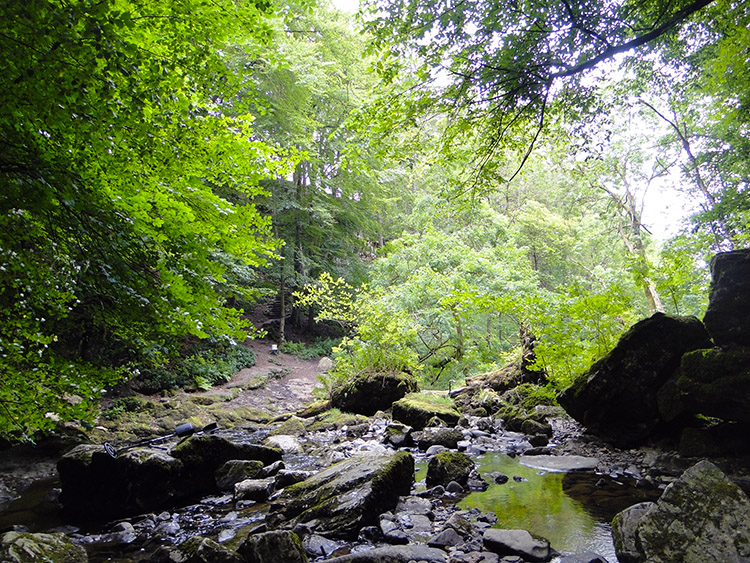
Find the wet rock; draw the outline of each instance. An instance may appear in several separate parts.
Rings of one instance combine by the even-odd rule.
[[[750,346],[750,248],[731,252],[717,254],[710,262],[712,280],[708,306],[703,321],[716,345],[733,344]]]
[[[606,356],[594,364],[589,371],[561,394],[559,402],[571,416],[587,427],[590,432],[624,448],[640,444],[651,437],[662,421],[657,402],[658,391],[676,372],[684,353],[710,346],[708,334],[699,320],[692,317],[675,317],[657,313],[649,318],[637,323],[623,335],[614,349]]]
[[[331,398],[332,405],[340,410],[369,416],[374,415],[377,411],[389,409],[394,402],[402,398],[407,394],[419,390],[416,378],[412,375],[404,373],[367,373],[358,377],[344,386],[334,389]]]
[[[325,563],[408,563],[413,561],[423,563],[448,563],[448,556],[443,550],[422,545],[407,545],[403,546],[392,546],[375,548],[370,550],[334,558],[326,560]]]
[[[243,500],[262,501],[267,500],[273,494],[275,487],[275,478],[267,478],[265,479],[246,479],[234,485],[234,497],[235,501]]]
[[[195,536],[176,546],[163,546],[158,549],[150,559],[150,563],[245,563],[241,556],[210,539],[199,536]]]
[[[618,559],[622,563],[637,563],[640,559],[636,545],[636,527],[641,518],[656,505],[652,502],[644,502],[632,506],[617,514],[612,521],[612,533],[614,544]]]
[[[46,561],[58,563],[79,563],[88,561],[88,556],[83,548],[74,544],[63,533],[54,533],[50,534],[10,531],[0,535],[0,561],[11,563],[34,563]]]
[[[80,445],[64,455],[57,464],[62,487],[60,499],[68,516],[75,520],[111,520],[121,517],[163,508],[195,492],[196,484],[182,479],[184,467],[181,461],[161,450],[137,448],[113,458],[100,445]],[[209,482],[214,485],[212,474]]]
[[[448,483],[446,487],[446,492],[454,494],[461,494],[465,492],[464,488],[461,484],[453,480]]]
[[[435,547],[443,549],[464,543],[463,538],[452,528],[447,528],[429,539],[427,543],[430,547]]]
[[[428,427],[421,432],[415,433],[415,439],[417,440],[418,446],[421,450],[427,450],[431,447],[437,445],[449,449],[456,449],[459,443],[463,438],[463,434],[458,428],[434,427]]]
[[[497,484],[504,484],[508,482],[510,478],[506,475],[502,473],[498,472],[494,472],[487,475],[492,478],[493,482]]]
[[[455,426],[460,419],[460,415],[456,409],[452,406],[427,400],[421,394],[415,393],[407,396],[393,403],[392,410],[393,418],[416,429],[424,429],[435,416],[444,421],[449,426]]]
[[[476,468],[474,463],[465,453],[445,451],[437,454],[430,459],[428,466],[426,477],[426,484],[428,488],[437,485],[447,486],[452,480],[465,487],[471,472]]]
[[[299,538],[293,531],[271,531],[249,536],[239,547],[238,552],[244,559],[246,563],[277,563],[281,562],[288,563],[307,563],[309,560]]]
[[[679,400],[689,413],[716,417],[726,421],[734,421],[750,423],[750,347],[728,347],[698,350],[685,354],[682,359],[680,373],[675,382]]]
[[[277,473],[285,468],[285,464],[282,460],[278,460],[268,465],[264,466],[257,476],[260,478],[265,478],[275,476]]]
[[[483,540],[485,548],[501,556],[510,555],[514,555],[519,556],[526,560],[533,561],[549,561],[551,557],[550,543],[546,540],[532,536],[528,531],[517,529],[487,529],[483,535]]]
[[[388,455],[359,455],[336,464],[317,473],[306,481],[287,487],[273,505],[267,520],[271,527],[290,526],[301,523],[316,521],[314,532],[329,538],[355,539],[362,527],[375,524],[379,515],[395,507],[400,496],[408,494],[414,479],[414,459],[406,451]]]
[[[233,490],[235,484],[244,480],[253,478],[257,476],[263,468],[263,462],[256,460],[230,460],[221,466],[215,473],[215,479],[218,489],[224,491],[229,490]]]
[[[314,534],[306,536],[302,540],[302,544],[306,552],[311,556],[316,558],[321,557],[330,557],[342,545],[338,543],[321,536]]]
[[[413,444],[412,435],[413,428],[404,424],[394,423],[388,425],[385,430],[384,439],[385,443],[391,444],[396,448],[411,446]]]
[[[301,453],[303,450],[302,446],[296,436],[288,435],[273,435],[266,438],[266,443],[271,447],[280,449],[284,453]]]
[[[292,470],[282,469],[275,476],[275,486],[277,490],[279,490],[289,486],[303,481],[313,476],[316,472],[301,470]]]
[[[607,560],[603,557],[595,553],[591,552],[583,552],[585,553],[567,555],[562,557],[558,563],[607,563]]]
[[[678,479],[667,487],[655,505],[641,513],[628,513],[614,517],[613,533],[618,557],[623,561],[662,563],[678,561],[690,562],[709,561],[750,561],[750,500],[744,492],[727,478],[716,466],[707,461],[702,461],[689,469]],[[627,525],[619,524],[618,520],[628,519]]]
[[[596,469],[599,464],[599,459],[592,457],[569,455],[562,455],[558,456],[550,455],[537,455],[533,456],[520,456],[519,463],[524,466],[551,472],[560,472],[583,471]]]

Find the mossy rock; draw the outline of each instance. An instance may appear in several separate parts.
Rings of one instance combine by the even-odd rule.
[[[245,563],[245,560],[238,554],[216,542],[208,538],[197,536],[193,536],[177,546],[161,546],[152,559],[152,561],[163,561],[168,562],[179,561],[185,563]]]
[[[405,452],[386,455],[360,455],[335,464],[304,481],[287,487],[279,498],[275,500],[271,513],[265,520],[271,528],[290,527],[307,522],[315,527],[313,532],[327,537],[354,541],[364,526],[377,524],[378,515],[395,508],[400,496],[408,494],[414,481],[414,461],[411,455]]]
[[[301,436],[307,433],[304,422],[300,417],[293,416],[285,421],[277,428],[273,429],[270,433],[270,435],[282,435]]]
[[[366,417],[361,415],[344,412],[334,408],[317,415],[311,423],[307,424],[307,430],[311,432],[330,430],[338,430],[345,426],[353,426],[366,423],[370,420]]]
[[[426,477],[426,485],[431,488],[438,485],[447,486],[452,480],[465,487],[472,471],[475,467],[474,463],[466,454],[459,452],[445,451],[437,454],[430,459],[428,466]]]
[[[80,563],[88,561],[88,556],[83,548],[74,544],[63,533],[54,533],[50,534],[9,531],[0,536],[0,561],[11,563],[36,563],[48,561],[58,563]]]
[[[331,395],[331,402],[332,406],[344,411],[371,416],[379,411],[389,409],[394,402],[413,392],[418,391],[418,384],[416,379],[413,375],[402,372],[377,372],[373,373],[366,373],[340,387],[335,388]]]
[[[455,426],[461,418],[460,413],[456,410],[455,405],[447,396],[438,396],[427,393],[411,393],[393,404],[392,410],[393,418],[416,429],[424,429],[434,417],[438,417],[449,426]]]
[[[294,532],[286,530],[282,531],[273,531],[250,535],[240,546],[238,550],[246,563],[308,563],[308,558],[299,538]]]
[[[262,461],[254,460],[229,460],[220,467],[215,473],[215,480],[218,488],[223,491],[232,490],[235,484],[241,481],[257,477],[263,469],[264,465]]]

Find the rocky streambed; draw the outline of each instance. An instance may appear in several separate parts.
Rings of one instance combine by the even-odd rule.
[[[57,553],[55,561],[291,561],[440,561],[445,562],[616,561],[609,523],[615,513],[638,502],[655,500],[691,461],[648,449],[619,451],[583,434],[578,426],[560,411],[549,411],[550,438],[507,430],[501,421],[490,417],[462,417],[454,427],[437,422],[417,431],[381,412],[372,417],[325,413],[315,416],[211,431],[180,440],[130,450],[111,458],[100,445],[81,444],[64,455],[57,465],[58,474],[38,481],[0,513],[5,553],[18,554],[14,560],[26,561],[23,554]]]

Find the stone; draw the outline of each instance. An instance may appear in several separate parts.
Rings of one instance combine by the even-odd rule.
[[[316,472],[301,470],[293,470],[281,469],[275,476],[275,486],[277,490],[279,490],[291,485],[301,482],[313,476]]]
[[[356,539],[360,528],[378,523],[378,515],[393,509],[397,504],[400,496],[408,494],[414,481],[414,459],[406,451],[383,455],[357,455],[324,469],[305,481],[287,487],[271,506],[271,510],[266,520],[272,528],[303,523],[315,523],[314,532],[328,538],[352,540]]]
[[[437,547],[443,549],[447,547],[456,546],[464,543],[463,538],[452,528],[447,528],[429,539],[427,543],[430,547]]]
[[[690,413],[716,417],[726,421],[750,423],[750,347],[731,347],[702,349],[685,354],[682,359],[680,373],[675,382],[679,400],[686,411]]]
[[[250,535],[245,540],[239,547],[238,552],[244,559],[246,563],[277,563],[281,562],[288,563],[307,563],[309,560],[299,538],[294,532],[286,530],[279,530]]]
[[[447,486],[452,480],[465,487],[471,472],[476,468],[474,463],[465,453],[445,451],[437,454],[430,459],[427,470],[426,479],[426,486],[429,488],[438,485]]]
[[[412,544],[412,545],[379,547],[367,551],[363,551],[326,560],[324,563],[407,563],[411,562],[428,563],[448,563],[448,555],[442,550],[424,545]]]
[[[410,446],[413,444],[412,435],[413,429],[409,426],[398,423],[391,423],[386,427],[384,437],[384,442],[390,444],[397,448]]]
[[[73,544],[71,540],[61,533],[35,533],[10,531],[0,535],[0,561],[11,563],[34,563],[48,561],[58,563],[81,563],[89,560],[85,550],[80,546]]]
[[[709,461],[701,461],[683,473],[678,479],[668,486],[654,505],[642,513],[615,517],[613,532],[618,559],[623,554],[621,561],[664,563],[679,561],[685,563],[695,563],[708,561],[735,562],[750,562],[750,498]],[[629,518],[628,525],[620,525],[617,518]]]
[[[250,479],[256,477],[264,467],[263,462],[256,460],[230,460],[225,463],[216,471],[215,476],[216,484],[219,490],[224,491],[233,490],[235,484],[246,479]]]
[[[333,369],[334,363],[332,359],[328,357],[323,357],[319,360],[317,368],[318,373],[323,374]]]
[[[280,424],[281,425],[270,432],[271,436],[281,435],[290,436],[302,436],[307,433],[303,419],[296,416],[292,416]]]
[[[269,446],[280,449],[283,453],[287,454],[292,453],[290,454],[302,453],[303,449],[297,437],[290,435],[274,435],[268,437],[265,441]]]
[[[525,456],[519,457],[519,463],[524,466],[549,472],[562,472],[583,471],[596,469],[599,463],[598,458],[573,455],[562,455],[558,456],[552,455],[543,455]]]
[[[162,546],[157,551],[150,559],[151,563],[245,563],[240,555],[212,540],[201,536],[193,536],[177,546]]]
[[[454,426],[459,423],[460,415],[455,407],[431,400],[427,397],[418,393],[412,393],[397,401],[392,406],[392,410],[393,418],[398,421],[417,429],[424,429],[432,418],[437,417],[444,421],[449,426]]]
[[[414,433],[419,449],[426,450],[433,446],[438,445],[448,449],[456,449],[459,443],[463,438],[463,434],[458,428],[434,427],[429,427],[418,433]]]
[[[312,534],[302,538],[302,544],[306,552],[311,556],[316,558],[321,557],[330,557],[340,546],[340,544],[316,534]]]
[[[418,390],[417,380],[414,376],[406,373],[366,373],[349,382],[345,385],[334,389],[331,395],[331,405],[343,411],[371,416],[377,412],[389,409],[395,401],[402,399],[407,394]]]
[[[534,537],[528,531],[520,529],[492,529],[485,530],[483,537],[483,541],[485,548],[501,556],[508,555],[516,555],[530,561],[549,561],[551,557],[550,545],[548,541],[543,539]]]
[[[566,555],[560,558],[559,563],[608,563],[606,559],[598,554],[591,552],[582,552],[584,553]]]
[[[636,527],[641,518],[656,505],[652,502],[643,502],[632,506],[622,511],[615,516],[612,521],[612,534],[616,553],[620,563],[638,563],[640,559],[636,545]]]
[[[622,336],[613,350],[603,358],[595,363],[586,374],[578,379],[560,395],[559,402],[568,413],[582,424],[592,433],[621,447],[630,447],[642,444],[652,437],[663,421],[659,411],[657,397],[659,390],[679,369],[681,358],[685,353],[710,346],[709,336],[701,322],[693,317],[678,317],[656,313],[650,317],[637,323]]]
[[[710,267],[712,280],[710,290],[708,306],[703,321],[716,345],[734,344],[745,346],[750,346],[750,249],[744,249],[715,255],[710,263]]]
[[[242,500],[263,501],[267,500],[273,494],[275,487],[275,479],[272,477],[263,479],[246,479],[234,485],[234,501]]]

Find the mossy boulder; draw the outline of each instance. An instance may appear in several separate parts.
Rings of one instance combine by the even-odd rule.
[[[682,359],[680,373],[675,382],[675,386],[679,401],[687,412],[720,418],[724,420],[750,423],[750,347],[729,347],[698,350],[685,354]]]
[[[308,563],[308,558],[299,538],[293,531],[279,530],[250,535],[240,546],[238,550],[246,563]]]
[[[395,507],[400,496],[408,494],[414,481],[414,461],[411,455],[405,452],[386,455],[360,455],[333,465],[302,482],[289,486],[273,504],[267,522],[272,528],[291,527],[300,523],[308,523],[313,525],[315,533],[326,537],[350,540],[356,539],[362,527],[376,524],[379,515]]]
[[[693,317],[674,317],[659,312],[650,317],[637,323],[623,335],[613,350],[594,365],[559,396],[559,403],[574,418],[587,427],[589,431],[621,447],[630,447],[642,444],[654,436],[664,422],[659,410],[657,396],[661,387],[674,376],[679,368],[682,356],[690,351],[710,347],[710,340],[705,328],[699,320]]]
[[[293,416],[281,423],[279,427],[274,429],[270,433],[270,435],[283,435],[300,436],[304,435],[307,431],[305,427],[305,423],[303,419],[297,416]]]
[[[240,555],[216,542],[208,538],[197,536],[193,536],[177,546],[163,546],[150,558],[151,563],[245,563],[245,561]]]
[[[0,536],[0,561],[10,563],[35,563],[48,561],[58,563],[80,563],[88,561],[88,556],[83,548],[74,544],[63,533],[54,533],[50,534],[9,531]]]
[[[712,259],[710,264],[712,280],[709,297],[709,303],[703,320],[712,338],[717,345],[732,345],[750,346],[750,248],[731,252],[719,253]]]
[[[233,490],[235,484],[245,480],[257,477],[261,472],[264,466],[263,462],[256,460],[230,460],[223,464],[215,473],[215,479],[218,489],[224,491]]]
[[[635,515],[631,514],[637,508],[631,508],[616,516],[613,522],[613,537],[618,559],[623,562],[671,563],[677,561],[688,563],[710,561],[733,562],[750,561],[750,498],[714,465],[707,461],[702,461],[683,473],[679,479],[667,487],[657,502],[645,510],[641,507]]]
[[[428,466],[426,477],[426,486],[433,487],[438,485],[447,486],[452,480],[466,487],[470,475],[475,468],[475,464],[467,455],[460,452],[445,451],[437,454],[430,459]]]
[[[392,414],[394,419],[416,429],[424,429],[433,418],[437,417],[450,426],[455,426],[460,419],[461,415],[456,409],[453,401],[444,396],[437,396],[427,393],[412,393],[395,402],[392,406]]]
[[[344,385],[336,388],[331,395],[331,402],[332,406],[344,411],[370,416],[377,412],[389,409],[394,402],[399,400],[409,393],[418,391],[418,384],[416,379],[413,375],[402,372],[376,372],[374,373],[365,373]]]

